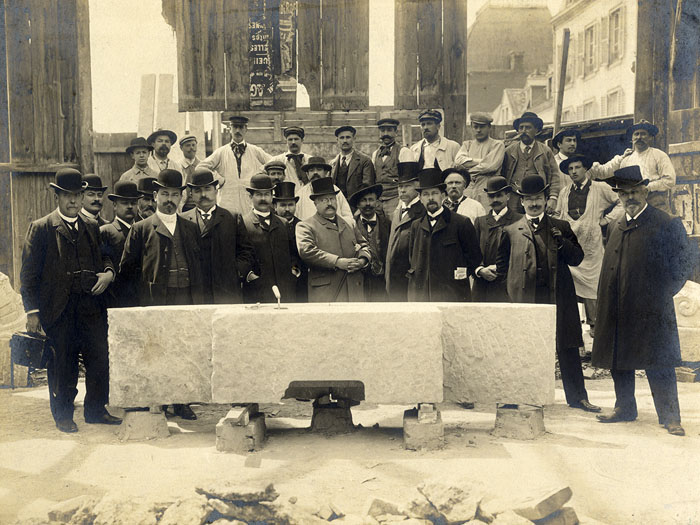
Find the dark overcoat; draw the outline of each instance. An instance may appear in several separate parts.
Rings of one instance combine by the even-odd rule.
[[[368,301],[381,302],[387,300],[386,284],[385,277],[385,264],[387,253],[387,249],[391,226],[390,220],[386,217],[382,211],[377,211],[376,215],[377,219],[377,224],[370,234],[359,215],[356,219],[357,226],[360,232],[368,242],[372,256],[372,264],[368,265],[364,270],[365,276],[365,299]]]
[[[481,262],[482,257],[475,231],[470,219],[444,208],[431,230],[428,214],[412,223],[409,238],[409,250],[410,262],[408,292],[408,301],[471,301],[469,276],[473,276],[476,268]],[[455,279],[455,271],[459,268],[466,268],[465,278]]]
[[[296,288],[296,302],[304,303],[308,301],[308,275],[309,271],[307,266],[298,254],[298,248],[296,242],[296,225],[302,221],[297,217],[295,215],[289,223],[293,239],[295,256],[298,258],[298,262],[301,274],[297,280],[295,290]]]
[[[614,365],[618,369],[626,370],[674,367],[682,364],[673,297],[682,287],[697,260],[697,254],[688,241],[684,226],[679,218],[675,218],[649,205],[630,226],[624,215],[608,226],[608,237],[599,281],[596,331],[592,353],[592,366],[609,369]]]
[[[348,172],[346,182],[346,191],[345,196],[349,197],[362,188],[374,185],[376,177],[374,165],[370,157],[356,150],[353,151],[348,164]],[[340,166],[340,153],[331,162],[331,177],[337,186],[337,173]]]
[[[537,231],[543,230],[547,236],[547,255],[549,272],[549,304],[556,304],[556,341],[558,349],[577,348],[583,345],[581,326],[574,284],[569,267],[579,265],[583,259],[584,253],[568,222],[545,216],[538,226]],[[497,263],[497,272],[500,279],[505,279],[510,300],[517,303],[536,303],[536,272],[537,268],[535,239],[525,216],[504,229],[498,252]],[[563,236],[562,245],[559,249],[551,233],[552,227],[559,229]]]
[[[422,203],[418,201],[409,208],[402,218],[400,205],[394,212],[392,219],[386,258],[385,274],[386,286],[389,300],[405,302],[407,300],[408,280],[407,274],[410,267],[409,254],[409,241],[411,224],[424,216],[426,212]]]
[[[104,225],[100,227],[100,233],[103,249],[113,262],[118,265],[121,260],[122,255],[126,238],[129,232],[129,228],[115,218],[113,222]],[[136,289],[130,283],[126,282],[117,275],[114,282],[110,285],[106,293],[107,306],[111,308],[116,307],[121,307],[138,306],[138,298]]]

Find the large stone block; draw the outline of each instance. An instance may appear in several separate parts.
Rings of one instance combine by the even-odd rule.
[[[110,406],[134,407],[176,403],[211,402],[212,350],[211,321],[215,306],[170,306],[164,307],[108,309],[110,361]]]
[[[21,296],[14,291],[10,284],[9,278],[4,274],[0,272],[0,385],[10,385],[12,376],[11,369],[11,354],[9,344],[10,339],[15,332],[26,330],[26,319]],[[20,365],[14,365],[14,386],[27,386],[27,368]]]
[[[444,397],[445,401],[528,404],[542,405],[554,403],[555,323],[555,306],[526,304],[466,303],[462,304],[439,304],[443,319],[442,337],[444,356]]]
[[[271,306],[257,309],[231,306],[218,308],[213,317],[213,355],[212,400],[217,403],[236,402],[270,403],[280,401],[291,381],[323,381],[346,380],[361,381],[364,385],[366,402],[400,404],[442,401],[442,378],[441,313],[430,304],[358,303],[340,304],[291,304],[281,311]]]
[[[674,298],[674,302],[677,320],[681,350],[681,356],[683,361],[692,362],[700,361],[700,284],[692,281],[687,281],[683,288]]]

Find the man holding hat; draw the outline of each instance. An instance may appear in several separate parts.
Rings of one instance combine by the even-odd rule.
[[[473,275],[482,258],[474,228],[469,219],[451,211],[443,205],[446,187],[440,169],[429,168],[420,171],[418,175],[420,199],[426,210],[426,215],[412,223],[409,238],[409,252],[410,262],[408,292],[408,301],[471,301],[469,277]]]
[[[327,163],[323,157],[310,157],[307,163],[301,168],[309,182],[301,187],[297,186],[297,194],[300,198],[297,204],[297,216],[303,221],[317,213],[316,207],[311,196],[313,189],[311,183],[314,180],[321,178],[330,178],[330,175],[332,167]],[[354,224],[354,217],[351,208],[344,195],[341,192],[337,197],[336,211],[344,220],[350,224]],[[338,190],[337,186],[333,186]]]
[[[183,173],[183,168],[179,162],[169,158],[170,151],[177,140],[177,136],[173,131],[160,129],[153,132],[146,140],[153,148],[151,154],[148,159],[148,165],[156,174],[165,169],[171,169]]]
[[[153,146],[147,142],[146,138],[140,137],[131,140],[130,144],[126,149],[126,153],[130,155],[135,164],[132,167],[121,175],[119,180],[122,181],[138,183],[142,178],[149,177],[156,178],[158,173],[150,167],[148,162],[150,154],[153,150]]]
[[[498,279],[497,268],[497,256],[503,229],[521,219],[522,215],[508,208],[509,195],[512,189],[505,179],[499,175],[494,175],[488,179],[486,186],[483,190],[487,197],[490,209],[490,213],[476,218],[474,225],[482,256],[482,264],[476,268],[472,291],[474,302],[510,302],[504,281]]]
[[[279,183],[284,181],[286,177],[286,165],[284,161],[280,160],[274,160],[274,159],[267,162],[264,166],[264,170],[267,175],[271,178],[273,183],[273,187]]]
[[[197,148],[197,138],[193,135],[187,135],[178,141],[183,157],[181,163],[186,183],[190,181],[190,178],[196,167],[200,161],[196,156]],[[182,211],[185,212],[191,209],[195,206],[192,200],[189,189],[185,189],[186,199],[182,207]]]
[[[503,230],[497,256],[497,272],[499,279],[505,279],[510,301],[519,303],[556,304],[556,350],[567,403],[571,407],[598,413],[601,409],[589,402],[582,371],[579,350],[583,343],[580,319],[573,280],[569,267],[579,265],[585,255],[567,221],[551,218],[545,212],[548,186],[540,175],[525,175],[517,192],[527,215]]]
[[[216,205],[218,189],[218,182],[211,171],[205,168],[195,168],[187,185],[195,207],[187,212],[182,213],[182,217],[197,225],[200,236],[200,258],[202,270],[204,304],[235,304],[242,303],[241,278],[245,278],[256,266],[255,252],[240,215],[233,213]]]
[[[248,143],[245,139],[249,119],[241,115],[231,115],[228,119],[231,131],[232,138],[231,142],[218,148],[208,157],[203,160],[198,166],[215,172],[221,177],[219,181],[220,205],[232,212],[243,214],[249,210],[250,204],[246,189],[251,177],[260,171],[266,162],[270,160],[271,156],[258,146]]]
[[[447,168],[442,173],[443,179],[446,185],[447,197],[443,204],[451,211],[459,214],[468,217],[473,225],[476,217],[487,214],[484,208],[477,200],[465,196],[465,190],[469,187],[471,180],[470,176],[467,170],[459,167]]]
[[[283,133],[287,143],[287,151],[279,155],[272,157],[273,160],[285,163],[287,180],[294,182],[298,188],[309,182],[306,174],[303,170],[303,166],[307,163],[310,156],[302,151],[305,132],[303,128],[296,126],[291,126],[284,129]]]
[[[411,162],[416,160],[413,153],[409,148],[399,145],[396,140],[399,121],[392,118],[381,118],[377,123],[381,144],[379,148],[373,152],[371,157],[375,170],[375,181],[383,185],[383,192],[380,200],[385,216],[391,217],[398,205],[398,163],[403,162]]]
[[[273,204],[274,212],[280,217],[287,221],[290,227],[294,241],[294,251],[298,257],[298,252],[296,246],[296,225],[301,221],[296,215],[296,209],[299,196],[295,195],[296,185],[291,182],[284,181],[275,183],[273,190]],[[296,296],[297,302],[308,302],[308,269],[303,261],[299,260],[299,265],[301,273],[296,283]]]
[[[82,354],[86,372],[86,393],[84,403],[85,423],[118,424],[122,421],[110,415],[104,406],[108,403],[109,379],[106,311],[102,294],[113,280],[114,272],[111,260],[102,252],[97,222],[79,215],[85,183],[77,169],[64,168],[57,172],[52,186],[57,209],[31,224],[27,233],[22,256],[21,281],[21,294],[27,316],[27,331],[34,334],[44,331],[53,350],[47,364],[51,411],[57,427],[62,432],[76,432],[78,428],[73,419],[74,401],[77,393],[79,355]]]
[[[380,183],[357,190],[349,199],[350,205],[358,210],[359,215],[356,221],[359,231],[368,242],[370,251],[372,255],[372,264],[365,268],[364,285],[365,300],[376,302],[383,302],[387,300],[385,273],[385,264],[391,223],[382,212],[377,210],[377,202],[383,191]]]
[[[297,225],[296,234],[298,253],[309,269],[309,279],[308,298],[310,302],[344,302],[365,301],[363,270],[371,262],[371,256],[368,243],[354,223],[349,223],[337,214],[339,190],[328,176],[314,179],[310,183],[312,190],[310,197],[316,206],[317,212]]]
[[[79,213],[85,218],[89,218],[97,221],[99,228],[108,222],[101,217],[100,213],[103,207],[103,203],[104,193],[107,187],[103,185],[100,177],[94,174],[88,174],[83,177],[83,181],[87,184],[83,192],[83,205]]]
[[[610,369],[615,387],[616,400],[613,414],[597,416],[601,422],[610,423],[636,420],[637,410],[635,396],[635,370],[645,369],[659,422],[673,435],[683,435],[678,399],[675,368],[682,363],[673,297],[682,287],[698,261],[698,255],[689,242],[682,221],[648,204],[647,199],[651,182],[644,177],[639,166],[629,166],[616,171],[609,182],[621,201],[625,214],[610,225],[599,284],[596,335],[593,345],[592,366]]]
[[[470,125],[475,139],[463,142],[455,157],[454,164],[467,170],[471,178],[471,183],[467,189],[466,196],[478,201],[485,207],[489,204],[484,190],[490,177],[500,175],[505,149],[503,141],[492,139],[490,135],[493,119],[489,114],[478,112],[470,115]]]
[[[506,148],[502,168],[502,175],[513,188],[519,188],[523,179],[527,176],[537,175],[544,180],[543,186],[549,187],[549,196],[546,206],[546,213],[551,214],[555,212],[560,187],[559,168],[550,149],[536,140],[536,135],[542,130],[543,122],[535,113],[526,112],[519,118],[514,120],[513,127],[519,134],[519,140],[515,141]],[[509,207],[514,210],[522,212],[522,205],[516,193],[510,195]]]
[[[439,111],[431,109],[426,109],[420,113],[418,118],[421,128],[423,139],[412,145],[411,149],[418,161],[419,165],[419,169],[428,168],[433,168],[444,170],[453,166],[456,155],[460,148],[460,145],[454,141],[441,136],[439,132],[442,120],[442,115]]]
[[[251,179],[247,190],[253,208],[243,215],[243,221],[250,240],[255,250],[258,266],[247,274],[243,283],[243,298],[245,303],[276,303],[277,300],[271,287],[277,286],[284,302],[296,302],[296,280],[302,274],[297,258],[293,234],[288,222],[272,212],[272,181],[267,174],[256,174]]]
[[[386,287],[389,300],[403,302],[407,300],[408,279],[407,274],[410,267],[409,258],[409,240],[411,224],[425,215],[425,210],[418,193],[418,162],[399,162],[398,167],[398,196],[400,204],[396,208],[393,213],[387,251],[385,273]]]
[[[138,209],[135,222],[142,220],[149,217],[155,213],[156,207],[154,195],[155,195],[156,189],[154,183],[157,179],[153,177],[146,177],[139,179],[137,187],[139,195],[139,199],[137,202]]]
[[[331,162],[331,177],[334,183],[346,197],[352,195],[362,188],[374,185],[376,176],[373,163],[370,157],[354,149],[356,130],[353,126],[346,125],[336,128],[335,133],[340,152]]]
[[[569,157],[575,153],[581,141],[581,136],[578,130],[574,128],[567,128],[559,131],[552,139],[552,147],[558,150],[554,157],[555,161],[558,166]],[[559,172],[560,180],[560,195],[563,188],[570,183],[569,174],[560,170]]]

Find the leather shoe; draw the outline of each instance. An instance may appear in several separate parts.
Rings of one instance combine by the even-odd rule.
[[[636,419],[636,415],[630,414],[626,412],[619,408],[615,408],[611,414],[607,415],[600,415],[596,416],[600,423],[611,423],[633,421]]]
[[[174,413],[181,418],[187,420],[196,420],[197,418],[196,414],[192,410],[189,405],[183,404],[174,405]]]
[[[62,420],[56,421],[56,426],[61,432],[68,433],[74,433],[78,431],[78,428],[75,422],[71,419],[66,419]]]
[[[683,428],[680,424],[681,423],[671,423],[664,425],[668,432],[673,435],[680,436],[685,436],[685,432]]]
[[[569,407],[581,409],[588,412],[601,412],[601,407],[591,404],[587,399],[583,399],[577,403],[569,405],[571,406]]]
[[[114,416],[106,412],[101,415],[96,417],[86,417],[85,422],[89,424],[99,424],[114,425],[118,425],[122,423],[122,419]]]

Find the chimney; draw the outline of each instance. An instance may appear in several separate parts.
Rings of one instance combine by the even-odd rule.
[[[520,51],[511,51],[508,56],[509,58],[509,70],[516,72],[524,72],[524,53]]]

